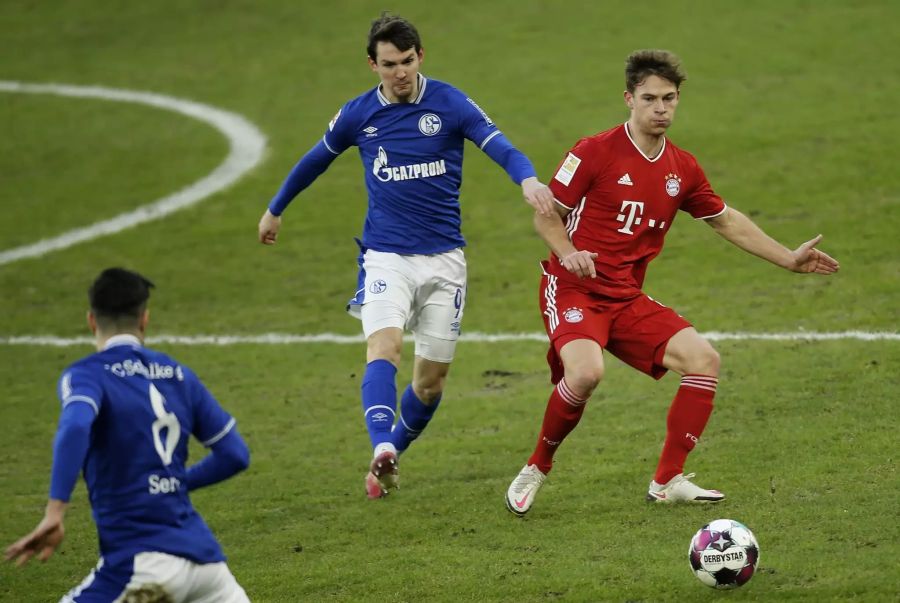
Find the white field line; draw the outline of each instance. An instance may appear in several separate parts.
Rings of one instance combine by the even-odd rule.
[[[106,88],[95,86],[80,86],[57,84],[33,84],[0,80],[0,92],[53,95],[142,104],[179,113],[211,125],[228,139],[230,148],[228,156],[215,170],[203,178],[174,193],[112,218],[66,232],[58,236],[16,248],[0,251],[0,266],[26,258],[36,257],[80,243],[118,232],[145,222],[158,219],[171,213],[191,206],[232,184],[262,160],[266,144],[266,138],[257,127],[240,115],[192,101],[146,92]]]
[[[313,334],[289,334],[270,333],[257,335],[199,335],[187,336],[166,334],[148,337],[146,342],[149,346],[158,344],[223,346],[244,345],[284,345],[325,343],[336,344],[358,344],[365,341],[363,335],[343,335],[331,333]],[[778,333],[720,332],[713,331],[701,334],[710,341],[821,341],[844,340],[879,341],[900,341],[900,333],[892,332],[845,331],[841,332],[782,332]],[[88,337],[65,338],[53,336],[25,336],[0,337],[0,345],[11,346],[46,346],[61,347],[91,345],[94,339]],[[488,343],[524,341],[547,342],[545,333],[490,333],[472,332],[461,335],[462,342]],[[411,342],[411,337],[407,335],[406,340]]]

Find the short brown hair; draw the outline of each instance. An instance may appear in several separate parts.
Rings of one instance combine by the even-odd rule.
[[[646,80],[652,74],[672,82],[678,90],[681,84],[687,77],[681,66],[681,62],[678,56],[668,50],[646,49],[633,52],[626,60],[625,75],[626,89],[633,94],[636,87]]]
[[[393,15],[384,11],[372,24],[369,32],[367,48],[368,55],[374,62],[376,58],[376,48],[378,42],[391,42],[399,51],[404,52],[413,47],[418,54],[421,50],[421,42],[419,34],[415,27],[407,20],[397,15]]]

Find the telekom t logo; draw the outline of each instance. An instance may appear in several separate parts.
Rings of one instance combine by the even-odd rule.
[[[644,207],[644,202],[623,200],[619,215],[617,217],[617,221],[625,223],[622,227],[616,231],[630,235],[634,234],[631,229],[632,225],[640,225]]]

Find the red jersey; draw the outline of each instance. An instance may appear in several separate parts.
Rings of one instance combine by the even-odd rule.
[[[666,234],[680,208],[698,219],[714,217],[722,213],[726,207],[723,201],[713,190],[695,158],[665,139],[660,153],[653,159],[648,159],[632,140],[625,124],[580,140],[563,160],[549,186],[559,202],[572,210],[565,223],[568,233],[576,249],[596,252],[597,279],[580,279],[565,269],[554,253],[545,267],[546,271],[564,281],[575,282],[608,297],[629,299],[640,292],[648,263],[660,253]]]

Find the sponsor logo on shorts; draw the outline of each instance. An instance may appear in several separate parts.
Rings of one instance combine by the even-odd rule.
[[[564,318],[567,322],[572,323],[577,323],[582,321],[584,317],[581,308],[568,308],[564,313]]]
[[[387,283],[384,281],[379,279],[371,283],[369,287],[369,291],[374,294],[379,294],[384,292],[387,288]]]

